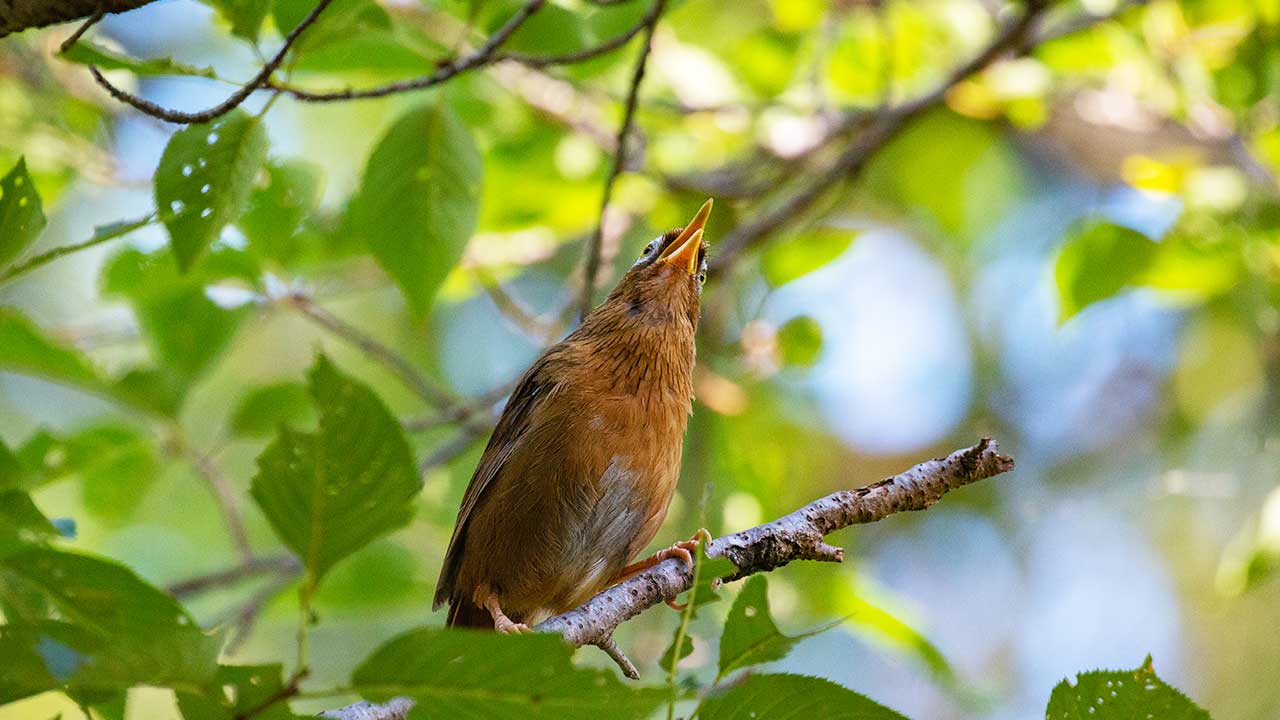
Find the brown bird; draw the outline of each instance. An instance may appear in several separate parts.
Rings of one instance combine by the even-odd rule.
[[[707,247],[702,233],[713,203],[708,199],[689,224],[652,240],[607,299],[586,317],[579,328],[544,353],[523,375],[508,401],[464,495],[438,583],[433,608],[449,602],[449,626],[492,627],[504,632],[522,632],[543,619],[575,607],[617,581],[671,556],[690,562],[694,541],[680,542],[632,566],[627,563],[653,539],[666,515],[678,479],[683,437],[692,408],[692,374]]]

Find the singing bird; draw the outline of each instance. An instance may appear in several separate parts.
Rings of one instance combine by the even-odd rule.
[[[666,515],[679,475],[683,437],[692,408],[692,373],[707,248],[702,234],[713,203],[709,199],[688,224],[651,241],[608,298],[584,319],[581,326],[538,358],[517,383],[465,492],[437,586],[433,609],[448,601],[448,624],[522,633],[543,619],[575,607],[609,585],[672,556],[690,563],[694,541],[679,542],[643,561],[628,564],[654,537]]]

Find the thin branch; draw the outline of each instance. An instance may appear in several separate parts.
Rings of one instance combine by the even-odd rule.
[[[300,572],[301,567],[296,558],[291,555],[268,557],[255,557],[246,562],[233,567],[199,576],[170,585],[165,590],[176,599],[182,599],[213,590],[226,588],[255,577],[271,574],[292,576]]]
[[[879,521],[899,512],[924,510],[934,505],[946,492],[1013,470],[1013,459],[999,454],[995,443],[985,438],[972,447],[957,450],[945,458],[926,461],[898,475],[858,489],[835,492],[772,522],[713,540],[705,551],[708,557],[726,558],[735,569],[722,580],[731,581],[759,572],[771,571],[796,560],[842,561],[843,551],[823,540],[826,535],[849,526]],[[536,631],[560,633],[573,646],[595,645],[604,648],[627,673],[629,663],[618,660],[610,649],[613,632],[620,624],[649,608],[693,588],[694,572],[677,559],[668,559],[607,589],[574,609],[536,625]],[[406,717],[413,700],[398,698],[384,704],[361,703],[322,714],[333,720],[391,720]]]
[[[531,339],[543,346],[551,344],[565,330],[553,317],[539,316],[527,308],[524,304],[507,292],[500,282],[486,268],[476,268],[475,273],[480,284],[503,318]]]
[[[464,424],[454,436],[437,447],[419,466],[419,474],[422,475],[455,459],[471,448],[475,441],[481,436],[493,428],[494,422],[491,418],[487,421],[477,421]]]
[[[250,564],[255,557],[244,523],[236,492],[229,480],[218,465],[206,454],[201,453],[184,444],[183,449],[184,453],[197,473],[204,481],[216,502],[230,538],[243,564]]]
[[[117,100],[128,104],[147,115],[173,123],[186,124],[204,123],[226,114],[240,105],[257,89],[267,86],[271,76],[280,66],[296,41],[308,27],[312,25],[332,0],[320,0],[305,18],[287,34],[284,44],[272,59],[265,64],[257,75],[221,103],[205,110],[196,112],[186,112],[169,109],[119,88],[109,82],[95,66],[90,65],[89,70],[95,81]]]
[[[234,618],[233,628],[223,652],[228,655],[235,655],[248,639],[254,626],[269,602],[279,595],[293,583],[302,572],[299,564],[294,572],[280,574],[250,596],[227,620]]]
[[[62,257],[90,248],[125,235],[150,224],[157,218],[153,214],[139,220],[115,224],[107,232],[97,231],[92,237],[81,242],[55,248],[31,257],[25,261],[9,268],[0,274],[0,285]]]
[[[428,379],[405,357],[386,345],[316,304],[312,298],[302,292],[294,292],[282,297],[282,302],[300,313],[312,322],[357,347],[370,357],[384,365],[409,388],[429,404],[436,406],[453,406],[456,401],[451,392]]]
[[[59,52],[65,54],[72,48],[88,30],[99,22],[104,17],[106,10],[104,0],[99,0],[98,6],[92,14],[65,40],[60,45]]]
[[[416,418],[407,419],[402,424],[405,430],[411,432],[420,432],[448,424],[469,421],[482,413],[490,411],[495,404],[507,397],[514,388],[516,381],[511,381],[484,393],[468,401],[456,403],[435,413]]]
[[[584,318],[592,310],[598,279],[606,215],[616,180],[627,167],[628,151],[628,137],[631,132],[638,103],[639,90],[646,72],[648,60],[652,50],[652,41],[658,20],[665,6],[665,0],[655,0],[644,25],[644,39],[636,61],[624,108],[623,118],[617,134],[615,158],[604,184],[598,222],[592,235],[587,244],[584,265],[583,283],[578,304],[579,317]]]
[[[984,69],[1008,52],[1026,52],[1032,45],[1027,42],[1034,24],[1047,6],[1046,0],[1030,0],[1024,13],[996,36],[977,56],[953,70],[949,77],[925,95],[883,111],[867,129],[835,159],[828,168],[806,182],[800,189],[772,209],[741,225],[717,244],[717,252],[711,264],[717,269],[722,269],[732,264],[740,254],[813,206],[831,187],[856,176],[876,153],[927,111],[943,103],[950,90]],[[865,117],[859,114],[849,114],[841,124],[845,126],[855,126]]]
[[[422,89],[443,83],[464,72],[491,64],[503,58],[497,51],[531,16],[545,5],[545,0],[529,0],[515,13],[476,51],[447,63],[428,75],[364,89],[349,88],[328,92],[313,92],[287,85],[271,83],[271,87],[286,92],[297,99],[309,102],[326,102],[384,97],[395,94]]]

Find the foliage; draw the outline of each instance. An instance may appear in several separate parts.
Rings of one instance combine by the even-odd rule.
[[[570,323],[582,284],[579,240],[602,228],[604,274],[616,279],[646,242],[716,195],[691,424],[676,509],[660,540],[706,515],[710,527],[758,522],[883,469],[871,454],[840,441],[827,391],[841,383],[869,389],[893,423],[896,396],[875,394],[903,356],[882,336],[865,366],[831,368],[849,341],[843,267],[900,235],[947,274],[944,291],[979,295],[1011,279],[983,274],[1001,258],[1031,256],[1056,303],[1057,339],[1095,332],[1094,321],[1137,296],[1187,327],[1160,414],[1162,466],[1134,473],[1129,455],[1096,459],[1108,484],[1138,474],[1171,486],[1217,433],[1254,440],[1221,419],[1257,412],[1257,462],[1220,472],[1247,486],[1233,515],[1250,518],[1223,559],[1217,584],[1234,597],[1274,589],[1280,500],[1273,473],[1280,358],[1280,117],[1280,14],[1274,1],[1160,2],[1094,17],[1107,3],[1060,3],[1020,40],[980,54],[1030,3],[768,0],[749,3],[545,2],[493,47],[486,46],[525,2],[336,0],[308,27],[315,0],[207,0],[208,10],[169,43],[129,41],[129,31],[162,36],[140,10],[119,15],[59,52],[67,27],[0,40],[0,651],[0,706],[52,691],[99,717],[122,717],[135,687],[162,688],[186,720],[287,719],[352,692],[374,701],[407,694],[420,704],[411,717],[645,717],[686,706],[700,718],[797,717],[900,718],[870,682],[844,685],[791,670],[841,619],[793,636],[795,617],[841,617],[926,674],[946,703],[1007,690],[1005,678],[973,679],[906,599],[873,603],[852,570],[788,568],[768,579],[746,578],[731,602],[718,603],[728,562],[699,556],[696,585],[678,619],[652,611],[619,634],[654,679],[629,684],[549,635],[505,637],[442,629],[422,617],[455,510],[500,393],[545,341]],[[1086,672],[1054,689],[1047,717],[1208,717],[1155,675],[1149,661],[1133,672]],[[1022,301],[955,323],[976,361],[972,428],[1036,436],[1005,403],[1020,381],[1011,352],[991,316],[1031,314]],[[277,71],[242,104],[169,133],[88,84],[87,65],[151,99],[202,87],[223,98],[296,29],[300,32]],[[996,240],[1049,174],[1174,206],[1162,223],[1093,197],[1004,248]],[[603,211],[600,190],[616,158],[621,100],[644,75],[630,159]],[[961,500],[975,514],[1021,518],[1022,505],[994,492]],[[307,95],[387,84],[389,98],[325,104]],[[653,11],[654,55],[636,72],[636,46]],[[1038,448],[1045,487],[1055,488],[1057,453]],[[1140,385],[1141,368],[1104,387],[1109,396]],[[968,430],[959,420],[916,446]],[[848,554],[876,553],[884,535]]]

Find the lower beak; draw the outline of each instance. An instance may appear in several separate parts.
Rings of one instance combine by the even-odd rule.
[[[686,270],[692,275],[696,275],[699,271],[699,261],[704,232],[704,227],[713,205],[713,201],[708,199],[694,217],[675,239],[669,244],[665,253],[659,257],[659,261],[671,264]]]

